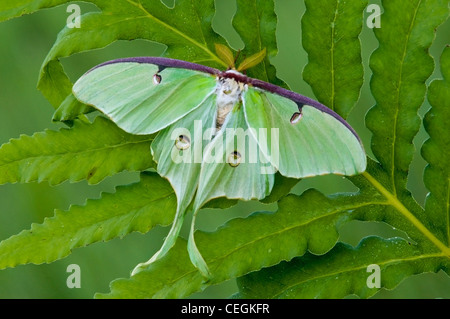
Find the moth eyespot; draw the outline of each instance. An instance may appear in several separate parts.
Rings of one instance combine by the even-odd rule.
[[[175,146],[180,150],[185,150],[190,147],[190,138],[185,135],[180,135],[175,141]]]
[[[228,95],[232,92],[231,91],[230,89],[227,89],[223,90],[223,93],[227,95]]]
[[[241,162],[241,154],[237,151],[233,151],[228,157],[227,161],[231,167],[237,167]]]
[[[162,77],[158,74],[154,74],[153,79],[153,83],[156,85],[160,84],[161,80],[162,82]]]
[[[290,123],[293,124],[297,124],[301,119],[303,115],[299,112],[295,112],[292,116],[290,120]]]

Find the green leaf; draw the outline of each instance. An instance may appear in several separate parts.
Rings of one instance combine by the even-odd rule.
[[[127,133],[120,129],[112,122],[102,117],[97,117],[93,124],[76,121],[71,129],[61,129],[57,131],[48,130],[29,136],[23,135],[17,139],[13,139],[0,147],[0,184],[20,182],[47,181],[53,186],[67,180],[74,182],[85,179],[91,184],[97,184],[106,177],[125,170],[136,171],[141,171],[155,166],[150,151],[150,145],[153,139],[152,135],[134,135]]]
[[[229,199],[225,197],[220,197],[211,200],[205,204],[202,208],[221,209],[226,209],[235,206],[238,202],[240,200],[234,199]]]
[[[375,50],[370,59],[370,66],[373,71],[371,82],[371,89],[377,104],[370,109],[366,117],[366,125],[373,132],[372,149],[379,162],[368,161],[367,170],[362,175],[349,178],[355,185],[366,190],[372,188],[384,197],[386,201],[382,207],[366,213],[366,220],[388,221],[392,226],[407,231],[409,236],[423,245],[428,245],[429,249],[436,249],[449,254],[450,249],[436,237],[432,223],[421,207],[417,204],[406,187],[409,167],[414,152],[413,139],[419,130],[420,122],[417,112],[424,99],[426,87],[425,82],[433,70],[433,61],[428,51],[434,38],[435,29],[448,17],[449,11],[448,2],[440,0],[423,1],[419,0],[409,1],[391,0],[383,2],[384,11],[381,28],[373,30],[379,42],[379,48]],[[325,95],[332,95],[332,88],[322,88],[316,84],[312,83],[314,89],[318,91],[323,90]]]
[[[72,85],[63,69],[59,59],[80,52],[104,47],[117,40],[147,39],[167,45],[166,56],[218,67],[228,67],[214,54],[214,43],[225,43],[225,40],[215,33],[211,27],[211,21],[215,13],[213,0],[190,0],[178,1],[173,8],[169,8],[159,0],[128,1],[124,0],[111,1],[90,1],[96,5],[103,11],[87,13],[81,16],[81,28],[65,28],[60,32],[56,41],[43,63],[39,79],[38,87],[56,109],[71,92]]]
[[[182,238],[165,256],[132,278],[113,281],[110,294],[97,297],[175,297],[180,298],[222,281],[252,273],[240,279],[241,296],[302,297],[342,297],[352,292],[366,298],[375,293],[366,284],[368,263],[378,263],[381,268],[382,287],[393,288],[404,278],[417,273],[449,269],[450,243],[448,163],[448,88],[449,53],[444,53],[442,60],[444,79],[431,83],[428,96],[432,108],[423,122],[430,138],[423,147],[422,154],[429,164],[423,180],[430,191],[424,211],[415,201],[405,186],[414,149],[412,143],[420,124],[417,112],[425,97],[426,82],[433,70],[433,62],[428,53],[436,29],[448,16],[448,0],[383,0],[382,28],[374,32],[381,46],[372,54],[370,66],[373,72],[371,87],[377,104],[369,113],[365,121],[373,134],[373,151],[378,162],[369,159],[367,172],[349,179],[361,190],[355,194],[338,194],[327,197],[312,189],[299,196],[285,195],[297,181],[281,178],[267,201],[279,200],[279,210],[274,213],[259,212],[244,219],[234,219],[213,233],[196,232],[196,242],[214,276],[207,283],[190,262],[185,242]],[[214,52],[214,43],[226,43],[210,27],[214,13],[213,0],[178,0],[172,10],[157,0],[129,1],[90,0],[102,11],[83,15],[81,29],[63,29],[43,65],[39,86],[56,108],[54,119],[70,121],[90,109],[75,102],[71,96],[72,85],[59,62],[60,58],[86,50],[103,47],[117,40],[142,38],[167,44],[167,56],[219,67],[224,65]],[[6,267],[29,262],[50,262],[68,254],[72,248],[126,234],[133,230],[146,231],[157,223],[170,224],[175,206],[175,196],[168,183],[155,175],[144,174],[141,183],[121,188],[114,194],[106,194],[102,200],[89,201],[85,207],[74,206],[67,212],[57,212],[54,217],[0,243],[0,262]],[[124,169],[142,170],[154,165],[148,154],[152,136],[127,136],[105,119],[98,119],[93,124],[75,121],[72,129],[41,133],[11,141],[0,149],[0,183],[19,181],[46,180],[53,184],[90,178],[89,173],[98,174],[91,183]],[[345,117],[358,99],[363,77],[358,36],[362,26],[362,12],[367,2],[324,1],[320,5],[306,0],[307,10],[303,18],[303,43],[309,56],[305,77],[319,99]],[[269,57],[249,71],[250,76],[278,84],[270,59],[277,51],[275,36],[276,17],[272,1],[238,0],[238,8],[233,23],[245,43],[244,58],[267,48]],[[353,219],[383,221],[406,232],[414,242],[410,244],[402,239],[365,238],[357,248],[337,243],[339,226]],[[68,1],[19,0],[0,3],[0,21]],[[227,208],[236,202],[217,198],[209,207]],[[73,157],[79,167],[72,168],[67,159]],[[167,198],[159,197],[161,189],[167,189]],[[106,146],[106,155],[99,151],[102,143]],[[104,163],[90,161],[103,156]],[[97,228],[105,222],[106,232]],[[152,201],[148,199],[152,192],[157,197]],[[124,143],[116,142],[121,135]],[[100,217],[109,214],[106,220]]]
[[[250,56],[266,49],[267,53],[265,58],[262,63],[248,70],[246,75],[283,86],[287,85],[276,77],[276,71],[273,65],[269,62],[278,52],[275,34],[277,19],[274,9],[274,2],[271,0],[237,0],[237,11],[232,22],[234,27],[245,44],[244,48],[241,52],[241,56]]]
[[[370,66],[373,71],[371,82],[371,89],[377,104],[368,111],[366,118],[366,125],[373,132],[372,143],[373,152],[379,162],[378,169],[384,172],[384,179],[378,179],[375,170],[368,169],[363,175],[372,186],[385,196],[395,213],[400,213],[407,223],[392,226],[402,229],[412,226],[416,230],[410,229],[408,235],[422,245],[427,246],[431,250],[437,249],[450,255],[450,249],[434,233],[435,229],[429,217],[415,201],[406,187],[409,169],[414,152],[413,139],[419,130],[420,122],[417,112],[424,100],[426,88],[425,82],[432,72],[434,64],[428,50],[433,40],[436,28],[447,19],[449,12],[448,2],[439,0],[425,1],[418,0],[406,2],[405,1],[383,1],[384,10],[382,28],[374,30],[379,43],[379,48],[371,55]],[[386,68],[386,61],[390,61],[389,68]]]
[[[450,260],[440,254],[424,254],[417,248],[401,238],[383,239],[376,237],[367,237],[355,248],[346,244],[339,243],[330,252],[323,256],[317,256],[309,253],[300,258],[296,258],[289,262],[283,262],[276,266],[252,273],[238,279],[240,293],[239,297],[252,299],[273,298],[342,298],[351,294],[355,294],[362,298],[367,298],[375,294],[379,289],[367,284],[373,282],[370,277],[373,271],[370,265],[379,265],[380,286],[388,289],[392,289],[408,276],[425,272],[433,272],[450,267]]]
[[[203,278],[190,261],[187,249],[187,241],[179,237],[177,242],[165,256],[157,260],[149,265],[147,271],[141,271],[128,279],[117,279],[110,283],[111,292],[107,294],[96,293],[95,298],[102,299],[146,299],[151,298],[155,299],[172,298],[183,298],[199,290],[202,284]]]
[[[426,89],[425,82],[433,71],[434,65],[432,57],[428,54],[428,50],[434,38],[435,29],[447,19],[449,13],[448,0],[436,0],[424,1],[420,0],[406,1],[383,1],[384,10],[382,27],[374,31],[379,43],[379,48],[371,55],[370,64],[373,74],[371,81],[371,89],[377,105],[370,109],[366,117],[366,125],[373,132],[372,143],[372,150],[382,167],[389,174],[389,183],[384,186],[389,192],[398,197],[409,196],[409,192],[405,192],[408,172],[414,152],[414,147],[412,142],[420,127],[420,119],[417,113],[424,100]]]
[[[427,222],[422,223],[420,219],[426,221],[423,210],[411,196],[400,199],[388,191],[383,185],[389,181],[389,175],[379,164],[372,160],[368,160],[367,171],[359,176],[349,178],[353,183],[362,190],[360,192],[366,196],[379,196],[380,200],[379,205],[373,206],[357,215],[353,218],[365,221],[377,221],[384,222],[394,227],[407,233],[409,237],[417,243],[426,247],[433,251],[438,250],[446,251],[447,249],[435,236],[432,232],[432,225]]]
[[[340,244],[323,256],[306,255],[291,262],[257,272],[240,280],[241,297],[252,298],[272,297],[289,298],[315,297],[320,298],[341,298],[353,293],[363,297],[370,297],[377,290],[370,290],[365,283],[368,273],[364,273],[367,266],[373,263],[381,266],[381,287],[392,289],[403,279],[414,274],[442,269],[448,271],[450,252],[448,237],[448,171],[443,171],[436,167],[437,163],[447,163],[448,151],[447,137],[448,125],[447,109],[443,111],[447,102],[448,82],[439,81],[431,87],[429,98],[432,105],[442,105],[437,111],[432,108],[425,121],[427,130],[435,133],[423,148],[424,157],[431,162],[425,174],[425,183],[432,193],[428,196],[426,212],[417,204],[405,186],[414,148],[412,143],[420,124],[417,112],[423,101],[425,93],[425,82],[433,70],[433,62],[428,53],[436,29],[449,15],[448,1],[383,1],[384,9],[382,28],[374,31],[381,45],[373,54],[370,63],[373,73],[371,85],[377,105],[371,109],[366,119],[366,123],[373,133],[372,148],[380,163],[368,159],[367,172],[349,179],[361,190],[354,204],[359,202],[358,197],[378,199],[376,203],[353,210],[348,219],[371,220],[382,221],[406,232],[415,243],[407,243],[401,240],[366,239],[355,249]],[[448,67],[444,54],[442,67]],[[435,182],[439,177],[441,182]]]
[[[277,213],[257,212],[246,218],[235,218],[214,232],[195,232],[196,243],[212,274],[212,278],[206,282],[198,270],[194,268],[189,259],[184,240],[178,239],[178,248],[174,247],[161,259],[151,264],[144,270],[129,279],[120,279],[111,283],[111,294],[101,296],[113,298],[178,298],[185,297],[196,291],[232,278],[238,277],[261,268],[271,266],[304,254],[308,250],[315,254],[324,254],[335,245],[338,238],[337,227],[353,218],[352,211],[379,204],[372,197],[348,196],[329,198],[314,190],[308,190],[300,196],[289,195],[280,200]]]
[[[42,224],[32,224],[31,229],[23,231],[5,240],[0,243],[0,269],[28,263],[40,264],[44,262],[48,263],[62,258],[70,254],[72,249],[85,246],[95,242],[106,241],[116,237],[122,237],[129,233],[136,231],[143,233],[147,232],[156,225],[168,225],[172,222],[176,207],[176,197],[169,183],[154,173],[142,173],[140,182],[125,186],[119,186],[114,194],[109,193],[103,194],[101,199],[88,200],[84,206],[71,206],[68,211],[56,210],[54,217],[46,218]]]
[[[65,28],[60,32],[56,41],[46,58],[41,68],[38,87],[55,108],[59,107],[71,92],[72,84],[58,59],[80,52],[104,47],[117,40],[146,39],[168,45],[165,56],[223,68],[228,66],[214,52],[214,43],[225,44],[225,40],[212,30],[211,22],[215,13],[213,0],[191,0],[177,1],[174,8],[168,8],[159,0],[144,0],[139,2],[122,0],[116,1],[112,5],[109,1],[89,0],[103,11],[84,14],[81,18],[81,28]],[[274,11],[273,1],[238,1],[238,10],[232,23],[246,44],[243,55],[252,55],[266,48],[268,53],[264,62],[248,71],[248,75],[254,77],[284,85],[281,80],[276,80],[275,69],[268,59],[276,55],[277,49],[275,36],[276,18]],[[26,13],[31,13],[39,9],[52,7],[70,1],[30,1],[0,5],[1,17],[10,18]]]
[[[52,121],[56,122],[60,121],[63,122],[72,121],[78,118],[82,114],[86,114],[97,110],[91,106],[83,104],[76,99],[73,94],[69,94],[66,98],[57,109],[54,113]]]
[[[441,56],[441,66],[444,79],[440,80],[434,80],[430,85],[428,91],[428,99],[432,107],[425,116],[424,121],[424,127],[431,137],[424,144],[422,148],[422,156],[428,163],[424,173],[424,181],[426,186],[430,192],[426,200],[425,211],[432,224],[434,227],[434,231],[439,239],[448,246],[450,246],[450,168],[448,164],[450,163],[450,136],[449,132],[450,122],[450,47],[448,45]]]
[[[67,0],[17,0],[13,1],[3,1],[0,4],[0,22],[5,21],[12,18],[21,16],[23,15],[32,13],[40,9],[45,8],[53,7],[68,2]]]
[[[274,185],[271,192],[268,196],[261,200],[262,203],[264,203],[268,204],[276,202],[280,200],[289,193],[292,189],[299,181],[299,179],[292,178],[288,178],[282,175],[277,172],[275,175],[275,178]]]
[[[304,67],[303,76],[306,82],[310,84],[316,97],[324,104],[346,118],[356,103],[359,97],[359,92],[363,83],[363,68],[361,56],[361,45],[358,37],[362,29],[363,13],[368,1],[353,1],[331,0],[320,1],[320,6],[315,0],[305,0],[306,11],[302,19],[302,44],[308,55],[308,64]]]

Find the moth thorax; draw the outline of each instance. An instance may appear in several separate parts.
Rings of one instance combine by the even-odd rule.
[[[217,99],[217,103],[219,107],[231,103],[235,103],[239,100],[243,87],[242,83],[240,83],[231,78],[220,78],[216,89]]]
[[[217,100],[217,113],[216,126],[217,130],[220,130],[227,116],[233,108],[233,107],[240,99],[241,94],[244,88],[244,84],[236,81],[231,78],[219,78],[218,84],[216,88]]]

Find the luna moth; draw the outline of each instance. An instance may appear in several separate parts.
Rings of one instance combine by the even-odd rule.
[[[169,180],[177,196],[177,211],[169,233],[159,251],[148,261],[137,266],[132,275],[142,270],[147,265],[164,256],[175,243],[188,210],[194,210],[188,242],[188,251],[192,262],[205,277],[211,276],[209,270],[194,241],[194,227],[196,214],[204,204],[213,198],[222,197],[247,200],[265,198],[271,191],[274,184],[274,175],[277,171],[286,177],[299,178],[327,174],[355,175],[364,171],[366,167],[366,155],[361,141],[354,129],[338,114],[317,101],[267,82],[248,77],[241,71],[261,61],[261,54],[251,59],[246,59],[237,70],[231,60],[229,70],[224,71],[191,62],[161,57],[137,57],[117,59],[100,64],[83,75],[73,86],[73,94],[78,100],[99,110],[126,132],[134,134],[157,134],[151,145],[151,153],[157,165],[157,172]],[[232,60],[225,49],[223,56]]]

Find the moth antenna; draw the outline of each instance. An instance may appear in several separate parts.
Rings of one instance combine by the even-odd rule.
[[[238,58],[241,52],[241,49],[239,49],[236,54],[234,61],[234,65],[235,65]]]

